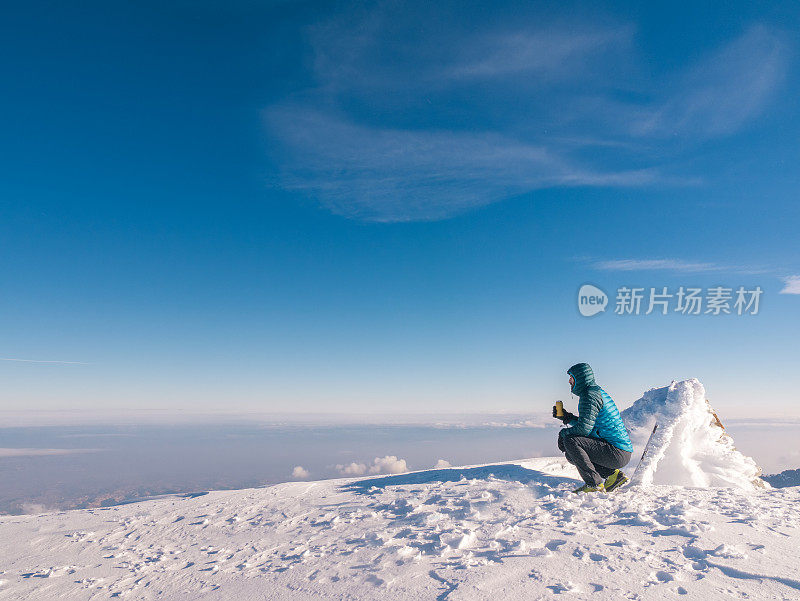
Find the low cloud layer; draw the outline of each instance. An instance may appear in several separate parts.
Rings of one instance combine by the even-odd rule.
[[[292,478],[299,480],[307,479],[310,475],[308,470],[307,470],[301,466],[294,466],[292,473]]]
[[[91,365],[90,363],[77,361],[55,360],[40,360],[34,359],[14,358],[2,357],[0,361],[7,362],[41,364],[64,365]]]
[[[96,452],[98,449],[70,449],[48,448],[0,448],[0,458],[5,457],[45,456],[62,455],[81,453]]]
[[[398,474],[407,472],[409,469],[404,459],[399,459],[395,456],[388,455],[381,458],[375,457],[371,465],[353,462],[346,465],[337,465],[336,468],[342,476],[360,476],[368,474]]]

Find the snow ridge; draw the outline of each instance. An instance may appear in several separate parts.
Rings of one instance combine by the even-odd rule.
[[[668,386],[649,390],[629,408],[622,412],[622,417],[637,448],[643,450],[654,424],[658,425],[645,455],[638,466],[632,483],[644,486],[655,484],[702,487],[733,487],[747,489],[767,486],[760,477],[761,471],[753,459],[736,450],[731,437],[727,433],[706,399],[705,388],[696,378],[673,383]]]

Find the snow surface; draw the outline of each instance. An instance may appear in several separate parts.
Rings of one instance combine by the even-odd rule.
[[[800,540],[800,488],[758,488],[749,480],[753,463],[737,453],[698,407],[706,401],[699,382],[689,381],[648,392],[624,416],[635,431],[648,429],[648,412],[664,426],[642,469],[647,486],[630,486],[610,494],[574,495],[578,474],[563,458],[541,458],[476,466],[448,467],[394,475],[284,484],[262,488],[169,497],[114,507],[0,518],[0,600],[99,599],[113,598],[187,600],[417,600],[548,599],[564,593],[575,599],[668,599],[707,600],[727,597],[786,600],[800,598],[797,551]],[[660,479],[674,479],[684,466],[691,471],[689,486],[659,484]]]

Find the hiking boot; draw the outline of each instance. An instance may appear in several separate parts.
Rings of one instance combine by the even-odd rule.
[[[628,478],[624,474],[623,472],[618,469],[605,480],[604,487],[605,491],[609,492],[623,485],[628,482]]]
[[[605,492],[604,486],[602,483],[597,486],[593,486],[588,484],[586,484],[572,491],[574,493],[580,493],[601,492]]]

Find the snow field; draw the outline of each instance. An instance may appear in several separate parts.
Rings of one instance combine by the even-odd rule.
[[[547,599],[559,594],[596,599],[710,599],[719,598],[798,599],[800,583],[796,575],[796,547],[800,539],[799,488],[744,491],[731,488],[699,489],[657,485],[598,495],[575,495],[569,492],[577,483],[575,470],[559,458],[547,458],[503,464],[434,470],[364,480],[352,479],[280,485],[262,489],[216,492],[194,498],[163,499],[105,509],[0,518],[2,547],[0,599],[276,599],[362,599]]]
[[[270,600],[425,600],[450,601],[551,599],[563,594],[573,599],[656,600],[675,598],[703,601],[724,598],[786,601],[800,599],[797,551],[800,541],[800,487],[772,488],[762,482],[755,462],[737,451],[707,403],[703,386],[695,379],[648,391],[622,415],[632,433],[637,461],[654,423],[660,425],[636,474],[638,483],[607,494],[576,495],[569,492],[580,484],[576,470],[562,458],[543,458],[478,466],[450,467],[444,462],[429,470],[385,476],[283,484],[271,487],[165,498],[108,508],[0,518],[0,601],[65,599]]]

